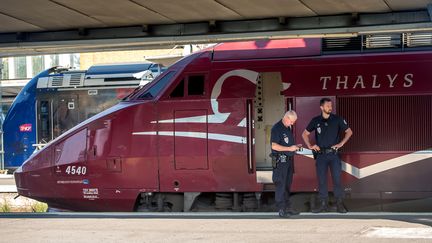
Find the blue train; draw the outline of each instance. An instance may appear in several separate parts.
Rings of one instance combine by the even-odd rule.
[[[4,137],[3,141],[5,154],[4,153],[5,168],[13,169],[19,167],[34,151],[60,135],[77,124],[102,111],[114,105],[140,85],[144,85],[162,72],[165,68],[153,63],[137,63],[131,64],[97,65],[91,67],[86,71],[55,67],[42,72],[29,81],[16,97],[5,118],[3,125]]]

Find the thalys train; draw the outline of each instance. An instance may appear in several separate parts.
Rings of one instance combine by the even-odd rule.
[[[294,129],[296,143],[302,143],[301,135],[311,118],[320,114],[319,101],[322,97],[330,97],[334,103],[335,112],[345,118],[354,132],[354,136],[342,149],[343,171],[342,176],[348,209],[354,210],[413,210],[410,206],[431,205],[429,199],[432,195],[430,176],[432,172],[432,52],[426,48],[416,48],[402,38],[400,45],[370,44],[384,40],[366,37],[340,39],[293,39],[224,43],[190,55],[176,62],[150,84],[131,93],[127,99],[79,124],[55,139],[28,159],[15,173],[18,194],[48,203],[50,207],[78,211],[169,211],[234,210],[244,211],[271,210],[274,203],[269,139],[271,127],[290,109],[295,109],[299,117]],[[315,164],[310,150],[305,149],[294,156],[295,171],[292,189],[294,206],[305,211],[313,205],[317,187]]]
[[[127,64],[115,64],[95,65],[86,70],[77,70],[61,67],[54,67],[46,70],[32,78],[16,97],[5,119],[3,126],[4,135],[5,167],[12,170],[20,166],[37,149],[79,123],[104,110],[114,105],[131,92],[142,82],[148,82],[165,69],[154,63],[129,63]]]

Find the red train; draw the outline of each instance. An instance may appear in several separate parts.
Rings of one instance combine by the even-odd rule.
[[[337,113],[346,118],[355,134],[342,151],[344,185],[348,199],[348,208],[388,210],[387,205],[401,205],[405,202],[417,202],[432,196],[430,177],[432,173],[432,55],[431,51],[406,48],[394,51],[367,50],[362,40],[358,51],[333,52],[328,39],[290,39],[284,40],[240,42],[220,44],[184,58],[173,65],[152,83],[135,91],[119,104],[85,121],[53,141],[31,157],[14,173],[19,194],[48,203],[50,207],[81,211],[110,211],[157,210],[175,211],[228,209],[237,210],[264,210],[272,207],[271,166],[269,136],[271,127],[289,109],[295,109],[299,116],[295,129],[296,141],[301,144],[301,134],[311,118],[319,113],[319,101],[323,96],[332,98]],[[295,173],[293,185],[294,201],[306,210],[317,189],[315,163],[309,150],[295,156]]]

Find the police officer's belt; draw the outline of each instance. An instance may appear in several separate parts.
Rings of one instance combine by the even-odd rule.
[[[277,164],[280,163],[285,163],[293,160],[293,156],[288,156],[284,154],[280,153],[272,153],[268,155],[271,157],[272,161],[272,166],[273,168],[277,168]]]
[[[277,162],[281,163],[285,163],[289,161],[292,161],[292,156],[291,156],[284,154],[280,153],[276,155],[278,156]]]
[[[330,148],[323,148],[321,149],[319,149],[321,150],[317,152],[320,154],[332,154],[338,152],[334,149]]]

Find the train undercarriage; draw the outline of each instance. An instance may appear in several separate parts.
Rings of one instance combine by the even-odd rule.
[[[276,211],[274,199],[274,192],[268,191],[263,192],[223,192],[217,193],[203,192],[167,193],[141,193],[138,197],[135,206],[135,211],[142,212],[220,212],[226,211],[237,212],[271,212]],[[432,210],[432,198],[406,199],[369,199],[351,198],[349,193],[343,202],[349,211],[358,212],[423,212]],[[293,207],[301,212],[310,212],[315,206],[318,200],[316,192],[305,192],[303,193],[293,193],[290,198]],[[329,212],[336,212],[335,199],[330,194],[329,205]]]

